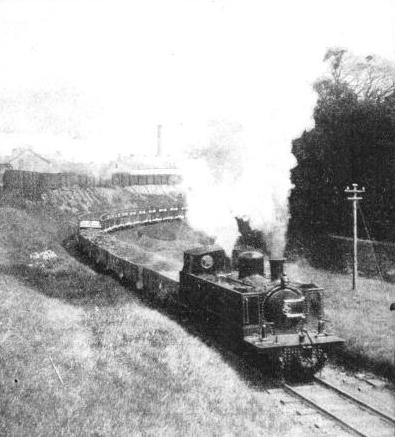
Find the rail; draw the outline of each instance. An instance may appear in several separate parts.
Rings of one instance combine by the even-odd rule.
[[[304,385],[294,386],[284,383],[282,385],[287,392],[309,406],[338,424],[345,430],[361,437],[382,436],[392,436],[395,429],[395,422],[394,418],[364,402],[354,396],[335,386],[315,376],[312,383]],[[332,395],[332,407],[329,399]]]
[[[362,401],[349,393],[346,392],[340,388],[335,386],[332,384],[318,377],[314,377],[314,381],[336,392],[342,396],[353,401],[361,406],[365,409],[370,411],[388,421],[393,423],[395,426],[395,418],[376,408]]]

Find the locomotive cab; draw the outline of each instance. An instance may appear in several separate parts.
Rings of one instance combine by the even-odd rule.
[[[182,272],[196,275],[203,274],[214,274],[225,269],[226,258],[224,250],[217,246],[207,246],[209,247],[191,249],[184,252],[184,263]]]

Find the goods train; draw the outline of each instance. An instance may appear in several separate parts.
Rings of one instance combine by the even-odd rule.
[[[114,248],[106,248],[100,235],[104,232],[128,226],[183,218],[185,208],[175,207],[141,211],[131,211],[104,215],[89,228],[85,221],[80,228],[79,239],[81,248],[102,267],[113,272],[136,288],[167,304],[172,304],[211,320],[210,324],[226,344],[253,355],[263,362],[271,364],[276,372],[289,376],[309,377],[321,369],[325,362],[328,350],[342,343],[342,339],[325,331],[323,318],[322,297],[323,289],[313,284],[306,284],[290,281],[284,273],[284,259],[270,260],[270,275],[265,275],[264,255],[257,251],[241,252],[235,259],[238,269],[232,270],[231,261],[220,247],[212,246],[195,248],[185,251],[183,267],[179,274],[179,279],[164,272],[158,272],[146,265],[139,264],[131,259],[119,256]]]

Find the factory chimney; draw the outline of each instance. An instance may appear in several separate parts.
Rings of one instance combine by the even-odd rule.
[[[159,124],[157,127],[157,151],[156,156],[159,157],[161,156],[162,152],[161,135],[162,125]]]

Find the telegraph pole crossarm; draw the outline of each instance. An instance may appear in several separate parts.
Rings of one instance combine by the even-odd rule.
[[[356,291],[357,285],[358,270],[357,249],[357,243],[358,239],[357,234],[357,202],[362,200],[362,196],[357,196],[365,192],[365,188],[358,189],[358,184],[354,183],[353,182],[351,190],[348,185],[344,191],[348,194],[353,194],[346,199],[353,201],[353,280],[352,289]]]

